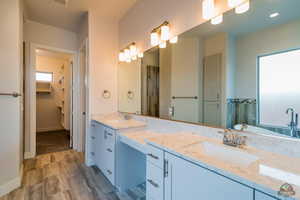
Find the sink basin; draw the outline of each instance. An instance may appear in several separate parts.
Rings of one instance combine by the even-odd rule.
[[[258,160],[260,158],[256,156],[248,153],[240,149],[231,147],[228,147],[224,145],[220,145],[208,142],[204,142],[203,141],[202,146],[206,154],[215,158],[226,162],[227,163],[231,163],[231,164],[243,167],[247,167]]]

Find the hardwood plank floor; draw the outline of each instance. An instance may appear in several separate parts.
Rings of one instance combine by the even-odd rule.
[[[70,149],[69,144],[70,146],[69,132],[67,131],[61,130],[63,131],[55,131],[38,133],[36,134],[37,136],[37,155],[38,155],[55,152],[62,151]]]
[[[87,167],[83,162],[83,153],[78,153],[72,150],[65,151],[40,155],[33,159],[25,160],[24,163],[24,173],[22,186],[14,191],[5,196],[0,198],[0,200],[119,200],[115,193],[114,188],[96,167]]]

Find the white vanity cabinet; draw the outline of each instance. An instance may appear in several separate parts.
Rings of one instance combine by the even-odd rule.
[[[197,165],[178,157],[168,153],[165,153],[165,158],[168,162],[167,171],[168,173],[165,179],[165,200],[183,200],[181,199],[198,200],[202,199],[205,200],[253,200],[253,189],[236,182],[209,170],[201,167]]]
[[[94,163],[102,172],[113,185],[115,185],[115,141],[116,135],[115,130],[109,128],[101,124],[96,122],[92,122],[91,141],[91,154],[94,161]]]
[[[262,193],[258,191],[255,191],[255,200],[277,200],[279,199],[270,196],[266,194]]]

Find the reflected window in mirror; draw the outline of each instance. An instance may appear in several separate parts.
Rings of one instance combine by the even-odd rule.
[[[300,80],[299,76],[300,72],[300,49],[297,50],[292,50],[259,57],[258,60],[258,71],[259,73],[258,86],[259,104],[258,102],[259,118],[259,124],[267,126],[276,127],[286,127],[291,123],[292,117],[292,112],[287,112],[289,108],[293,109],[296,114],[300,111]]]

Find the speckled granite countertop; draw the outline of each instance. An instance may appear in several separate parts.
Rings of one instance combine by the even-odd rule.
[[[246,146],[242,148],[237,148],[224,145],[219,140],[191,133],[162,134],[149,131],[139,131],[124,133],[121,135],[143,145],[147,143],[195,163],[201,166],[214,170],[214,171],[232,179],[278,198],[283,199],[300,199],[300,159],[264,151],[259,150],[250,146]],[[292,185],[296,193],[293,197],[287,197],[279,196],[277,193],[281,185],[287,182]]]
[[[146,126],[146,123],[132,119],[126,120],[120,115],[117,113],[113,113],[115,114],[105,115],[96,115],[92,116],[92,120],[107,126],[111,128],[116,130],[123,129],[133,128],[142,127]]]
[[[223,145],[220,141],[211,138],[205,137],[191,133],[179,133],[177,134],[163,135],[147,138],[147,142],[153,145],[182,157],[189,159],[191,161],[214,170],[219,173],[229,177],[251,187],[261,190],[281,199],[300,199],[300,159],[263,151],[247,146],[243,147],[242,149]],[[286,182],[292,184],[293,187],[296,193],[292,198],[286,198],[278,195],[277,192],[281,186]]]

